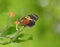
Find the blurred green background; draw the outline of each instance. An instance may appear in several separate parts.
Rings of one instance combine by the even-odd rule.
[[[17,17],[21,17],[20,18],[29,14],[37,14],[39,18],[38,21],[37,21],[35,26],[30,29],[26,28],[22,31],[22,33],[27,34],[32,34],[33,40],[29,40],[22,42],[17,43],[13,43],[5,45],[0,45],[0,47],[60,47],[60,0],[0,0],[0,30],[3,30],[7,24],[9,15],[9,12],[14,12],[15,13],[15,17],[11,18],[11,22],[8,22],[11,24],[8,26],[12,27],[16,26],[13,24]],[[15,30],[11,31],[14,32],[14,31]]]

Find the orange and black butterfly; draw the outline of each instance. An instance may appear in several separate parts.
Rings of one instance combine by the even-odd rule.
[[[20,21],[19,19],[19,23],[23,24],[25,26],[29,26],[30,27],[34,26],[36,21],[38,20],[38,16],[34,14],[30,14],[30,15],[23,17]]]
[[[16,30],[18,30],[18,25],[21,24],[24,26],[22,27],[30,27],[34,26],[37,20],[38,20],[38,16],[34,14],[29,14],[31,15],[24,16],[20,21],[19,17],[18,20],[15,22],[16,26]]]

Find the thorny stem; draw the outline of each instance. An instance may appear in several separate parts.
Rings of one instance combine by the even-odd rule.
[[[12,38],[13,41],[18,37],[20,33],[24,28],[24,27],[23,25],[20,29],[16,30],[16,32],[12,35],[10,36],[12,37],[8,36],[8,38]]]
[[[17,30],[15,35],[14,40],[18,37],[20,32],[23,30],[24,26],[23,26],[18,30]]]

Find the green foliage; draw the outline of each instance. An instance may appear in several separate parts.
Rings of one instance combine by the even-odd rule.
[[[13,24],[17,17],[23,18],[22,17],[32,13],[35,14],[37,14],[39,18],[35,25],[35,26],[30,29],[24,28],[26,29],[22,29],[24,30],[20,33],[23,33],[19,35],[18,38],[21,37],[19,38],[24,38],[21,40],[16,39],[16,40],[13,44],[13,42],[10,44],[4,45],[0,45],[0,47],[60,47],[60,34],[56,26],[58,24],[60,24],[60,1],[58,0],[1,0],[0,5],[0,14],[1,12],[0,17],[0,29],[4,29],[2,28],[5,27],[6,23],[8,22],[8,18],[9,14],[7,16],[6,11],[8,12],[12,11],[15,12],[15,17],[13,18],[12,19],[10,23],[12,24],[8,25],[11,27],[5,31],[7,32],[3,33],[6,35],[8,34],[9,35],[14,33],[15,31],[15,25]],[[32,34],[33,41],[30,37],[30,40],[24,41],[26,40],[22,40],[25,39],[25,37],[28,38],[23,34]]]

